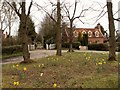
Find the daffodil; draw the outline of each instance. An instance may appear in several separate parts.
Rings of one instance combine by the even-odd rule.
[[[20,66],[18,65],[17,63],[16,67]]]
[[[56,88],[57,86],[56,82],[55,84],[54,82],[53,87]]]
[[[25,67],[22,69],[25,71],[28,69]]]
[[[14,82],[13,84],[15,85],[19,85],[19,82]]]
[[[18,83],[16,82],[12,83],[15,85]]]
[[[40,67],[40,65],[37,66]]]
[[[106,62],[103,63],[106,64]]]
[[[13,68],[15,68],[15,65],[13,65]]]
[[[43,76],[43,73],[41,73],[40,76]]]
[[[42,64],[42,67],[44,67],[44,64]]]
[[[102,65],[102,62],[97,63],[100,65]]]
[[[16,85],[19,85],[19,82],[16,82]]]
[[[104,61],[104,59],[101,60]]]

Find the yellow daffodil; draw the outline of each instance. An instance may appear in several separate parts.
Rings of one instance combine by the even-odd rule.
[[[13,84],[15,85],[19,85],[19,82],[14,82]]]
[[[100,65],[102,65],[102,62],[97,63]]]
[[[16,67],[20,66],[18,65],[17,63]]]
[[[104,59],[101,60],[104,61]]]
[[[54,82],[53,87],[56,88],[57,86],[56,82],[55,84]]]
[[[103,63],[106,64],[106,62]]]
[[[19,85],[19,82],[16,82],[16,85]]]
[[[42,67],[44,67],[44,64],[42,64]]]
[[[16,85],[18,83],[14,82],[13,84]]]
[[[25,67],[22,69],[25,71],[28,69]]]
[[[40,76],[43,76],[43,73],[41,73]]]
[[[13,65],[13,68],[15,68],[15,65]]]
[[[37,66],[40,67],[40,65]]]

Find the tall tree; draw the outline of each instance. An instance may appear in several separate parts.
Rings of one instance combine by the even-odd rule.
[[[44,19],[41,23],[41,31],[44,38],[44,45],[48,39],[53,38],[54,43],[56,40],[56,32],[57,34],[55,22],[52,20],[51,19],[47,14]]]
[[[107,6],[108,14],[109,28],[109,59],[107,60],[112,61],[116,60],[115,47],[116,47],[115,34],[115,28],[113,15],[112,6],[112,0],[107,0]]]
[[[20,6],[18,10],[17,7],[17,6],[16,2],[12,2],[12,3],[7,2],[16,13],[18,16],[20,20],[20,25],[19,34],[20,36],[19,35],[20,39],[19,37],[21,44],[22,42],[23,54],[24,62],[30,62],[30,54],[28,50],[28,41],[27,30],[27,26],[26,21],[27,23],[27,18],[29,17],[31,6],[32,8],[32,2],[34,1],[31,0],[28,10],[28,12],[26,15],[26,1],[22,2],[19,3]]]
[[[35,32],[35,28],[34,23],[30,17],[28,17],[27,20],[27,35],[29,40],[30,38],[30,42],[33,43],[35,41],[37,33]]]
[[[56,25],[57,34],[56,37],[56,44],[57,50],[56,55],[61,56],[62,55],[61,48],[62,47],[61,44],[62,37],[61,26],[61,13],[60,0],[57,0],[57,16],[57,21],[53,16],[53,12],[55,12],[56,10],[55,8],[52,12],[52,14],[49,13],[49,11],[48,13],[46,9],[36,3],[36,6],[40,9],[41,9],[54,21]],[[53,6],[56,6],[56,5],[53,4],[52,2],[50,3],[54,5]]]
[[[57,51],[56,55],[62,56],[60,55],[62,55],[61,50],[62,45],[61,44],[62,37],[61,24],[61,13],[60,0],[57,0],[57,26],[56,24],[57,28],[57,39],[56,43],[57,47]]]
[[[76,15],[78,2],[76,1],[78,0],[75,0],[73,12],[71,17],[70,10],[66,7],[68,6],[64,5],[65,9],[64,10],[66,14],[66,15],[68,18],[70,25],[69,24],[70,28],[70,32],[69,35],[70,33],[69,38],[69,50],[67,51],[72,52],[73,52],[72,46],[73,40],[73,32],[74,28],[73,23],[76,19],[80,20],[80,23],[81,21],[84,25],[84,22],[79,18],[84,17],[85,12],[89,10],[91,7],[84,9],[83,8],[79,15]]]

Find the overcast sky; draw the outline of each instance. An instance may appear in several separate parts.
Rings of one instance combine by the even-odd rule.
[[[102,7],[106,5],[106,0],[76,0],[81,2],[79,3],[78,4],[76,16],[80,14],[78,13],[80,13],[82,9],[81,9],[84,5],[84,9],[85,9],[91,6],[93,9],[98,10],[100,11],[96,11],[90,10],[87,12],[86,13],[84,18],[81,18],[82,21],[86,23],[84,24],[79,21],[80,20],[76,20],[75,19],[74,24],[77,28],[93,28],[98,24],[96,23],[100,23],[103,26],[105,30],[108,30],[108,18],[107,13],[99,20],[95,23],[95,22],[101,11],[103,10]],[[45,15],[46,14],[42,11],[38,11],[38,9],[34,6],[32,6],[31,13],[32,14],[30,14],[34,22],[35,22],[36,30],[38,32],[40,25],[40,23],[43,19]],[[53,9],[50,4],[49,2],[51,1],[56,4],[56,0],[32,0],[42,6],[44,6],[48,12],[51,12],[52,8]],[[112,0],[113,4],[113,14],[117,11],[118,11],[118,3],[120,0]],[[17,22],[14,24],[14,28],[12,34],[13,36],[17,31],[18,27],[18,23]],[[62,3],[63,1],[67,3],[69,3],[69,1],[71,6],[74,2],[74,0],[61,0]],[[118,29],[118,22],[115,21],[115,27],[117,31]],[[27,7],[25,8],[28,8],[30,0],[27,0]],[[70,10],[71,16],[73,12],[73,11],[72,7]],[[115,16],[114,14],[114,18],[118,18],[118,13]],[[103,12],[106,12],[107,11],[107,7],[106,7]],[[47,7],[45,6],[48,5]],[[62,13],[63,15],[63,12]]]
[[[79,21],[80,20],[75,20],[74,23],[75,26],[79,28],[94,28],[97,24],[98,23],[99,23],[103,26],[105,30],[108,30],[108,17],[107,13],[99,20],[95,23],[95,22],[97,18],[97,15],[98,17],[101,11],[103,10],[100,8],[106,5],[106,0],[76,0],[81,2],[79,3],[78,4],[76,16],[79,15],[79,14],[81,11],[82,6],[84,5],[84,9],[86,9],[86,8],[91,6],[92,4],[92,8],[96,9],[97,10],[101,10],[99,11],[95,11],[89,10],[91,11],[86,12],[86,14],[84,18],[81,18],[82,21],[86,23],[84,24]],[[40,23],[39,21],[43,21],[41,20],[45,17],[42,16],[45,16],[44,12],[41,13],[39,10],[39,12],[35,10],[34,6],[32,9],[33,13],[31,13],[31,16],[33,16],[33,20],[34,20],[36,25]],[[49,1],[53,1],[51,2],[56,3],[56,0],[45,0],[47,1],[43,0],[45,1],[41,0],[33,0],[39,4],[39,5],[46,6],[46,4],[49,5]],[[118,3],[120,0],[112,0],[113,4],[113,15],[117,10],[118,12]],[[66,3],[70,2],[70,4],[73,4],[75,0],[67,0],[65,1],[66,0],[61,0],[61,2],[66,1],[64,2],[68,2]],[[46,10],[51,11],[52,9],[52,7],[49,6],[45,8],[48,9]],[[118,30],[118,22],[115,21],[116,30]],[[118,18],[118,13],[114,15],[114,18]],[[71,14],[73,13],[73,9],[70,9]],[[107,6],[104,10],[105,13],[107,10]]]

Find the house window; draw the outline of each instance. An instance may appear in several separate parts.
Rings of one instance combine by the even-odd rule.
[[[99,32],[97,30],[95,33],[96,38],[97,37],[99,37]]]
[[[78,37],[78,32],[74,32],[74,37]]]
[[[82,34],[86,34],[86,31],[82,31]]]
[[[88,31],[88,37],[92,37],[92,32],[90,31]]]

